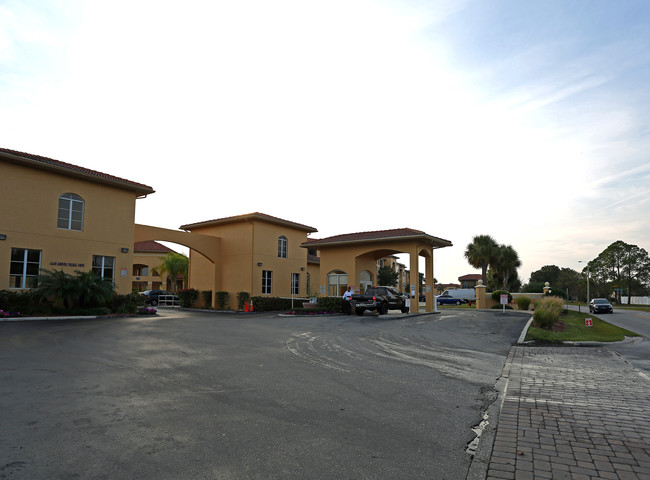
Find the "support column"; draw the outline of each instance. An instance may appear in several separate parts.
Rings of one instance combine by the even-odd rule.
[[[425,311],[429,312],[433,311],[434,303],[434,266],[433,249],[432,247],[429,253],[425,258],[426,259],[425,268],[425,290],[426,304]]]
[[[419,255],[418,249],[419,248],[415,247],[409,252],[410,256],[410,277],[409,294],[413,293],[413,290],[415,290],[414,298],[411,298],[410,313],[419,313]]]
[[[477,286],[475,287],[476,295],[476,309],[484,309],[488,308],[487,301],[487,293],[486,289],[487,287],[483,284],[482,280],[479,280]]]

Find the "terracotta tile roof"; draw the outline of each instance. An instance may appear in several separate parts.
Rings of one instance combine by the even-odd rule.
[[[352,233],[333,236],[321,239],[310,239],[302,244],[305,247],[310,247],[314,245],[324,245],[339,244],[389,240],[397,240],[409,238],[421,238],[431,241],[440,247],[452,245],[450,241],[431,236],[422,231],[409,228],[400,228],[396,229]]]
[[[318,256],[309,254],[307,256],[307,262],[309,263],[316,264],[320,264],[320,259]]]
[[[175,251],[160,243],[155,241],[150,240],[148,241],[134,242],[134,252],[149,253],[169,253]]]
[[[458,280],[462,282],[464,280],[480,280],[482,279],[482,275],[480,274],[468,274],[458,278]]]
[[[0,159],[30,167],[43,169],[65,175],[72,176],[129,190],[142,195],[154,193],[152,187],[111,175],[46,157],[8,149],[4,148],[0,148]]]
[[[286,220],[259,212],[252,213],[199,222],[180,226],[180,229],[185,230],[190,230],[207,227],[255,220],[288,227],[309,232],[317,232],[317,229],[309,226]]]

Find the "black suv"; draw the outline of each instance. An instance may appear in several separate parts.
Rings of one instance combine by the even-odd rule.
[[[595,313],[613,313],[613,308],[607,299],[603,298],[596,298],[591,300],[589,307],[590,312]]]
[[[159,301],[164,304],[173,305],[178,305],[179,298],[175,295],[173,295],[169,292],[164,290],[149,290],[141,293],[145,298],[145,303],[154,306],[158,305]],[[163,296],[163,299],[159,299],[160,296]]]

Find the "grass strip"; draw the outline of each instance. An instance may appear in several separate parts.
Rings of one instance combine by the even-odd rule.
[[[599,342],[613,342],[623,340],[625,336],[639,336],[638,334],[611,324],[592,314],[573,311],[560,315],[559,321],[564,325],[564,329],[560,331],[551,331],[531,326],[528,330],[525,341],[534,341],[542,343],[555,343],[567,341],[582,342],[596,341]],[[585,318],[591,318],[593,322],[593,327],[587,327],[585,323]]]

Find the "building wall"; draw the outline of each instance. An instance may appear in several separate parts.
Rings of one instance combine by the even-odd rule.
[[[253,296],[262,296],[262,271],[267,270],[272,272],[272,292],[263,296],[284,297],[291,297],[291,273],[299,274],[299,296],[306,296],[307,264],[307,250],[300,246],[307,238],[306,232],[291,228],[261,221],[245,221],[194,228],[192,233],[221,237],[221,275],[218,281],[218,291],[229,291],[231,309],[236,305],[236,296],[238,292],[248,292]],[[211,276],[213,271],[213,264],[196,252],[190,251],[190,287],[201,290],[212,290]],[[287,258],[278,258],[278,238],[282,235],[287,238]]]
[[[123,189],[0,161],[0,233],[7,236],[6,240],[0,240],[0,289],[9,289],[11,247],[41,250],[41,268],[62,270],[72,274],[77,270],[84,271],[92,270],[92,255],[100,255],[115,258],[114,278],[118,293],[130,293],[132,268],[135,207],[135,194]],[[57,221],[59,196],[66,193],[73,193],[84,199],[84,212],[83,231],[66,230],[57,228]],[[121,253],[121,248],[129,248],[129,253]]]
[[[139,252],[135,251],[133,257],[132,286],[133,291],[141,292],[146,290],[157,289],[167,289],[168,273],[159,274],[156,270],[162,263],[161,257],[165,256],[166,252]],[[147,275],[143,275],[144,272],[136,270],[141,265],[147,265]]]

